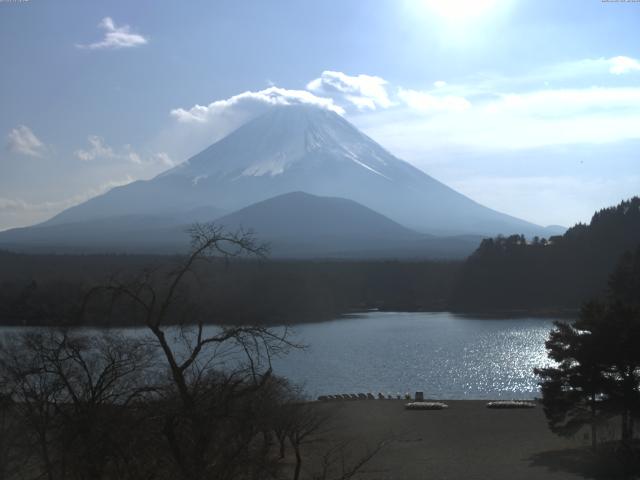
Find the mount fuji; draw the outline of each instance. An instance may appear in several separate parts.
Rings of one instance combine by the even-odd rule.
[[[315,196],[339,198],[351,200],[414,232],[443,236],[508,234],[517,233],[546,236],[550,233],[542,227],[485,207],[452,189],[404,161],[397,158],[336,113],[313,106],[295,105],[276,107],[243,125],[227,136],[181,164],[149,180],[136,182],[120,187],[64,211],[40,225],[20,230],[20,241],[29,243],[30,234],[45,231],[49,228],[73,224],[75,229],[99,223],[110,224],[116,233],[117,218],[126,218],[130,227],[134,217],[142,226],[149,221],[156,226],[163,223],[167,227],[186,224],[194,220],[210,220],[277,196],[293,192],[304,192]],[[12,231],[0,232],[0,243],[13,243]]]

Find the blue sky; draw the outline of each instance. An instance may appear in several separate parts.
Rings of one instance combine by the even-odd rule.
[[[396,155],[487,206],[545,225],[588,221],[593,211],[640,192],[640,3],[593,0],[404,0],[303,2],[278,0],[173,2],[154,0],[88,2],[39,0],[19,1],[0,0],[0,54],[3,62],[0,95],[0,229],[32,224],[116,185],[153,176],[206,147],[253,116],[278,103],[314,103],[339,112]]]

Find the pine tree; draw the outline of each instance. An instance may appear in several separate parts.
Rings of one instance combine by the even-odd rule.
[[[621,423],[621,441],[624,446],[630,447],[634,434],[634,422],[640,415],[640,281],[640,247],[634,255],[626,253],[610,278],[608,295],[605,301],[590,301],[583,306],[578,320],[570,324],[557,321],[546,344],[549,356],[558,366],[534,370],[540,379],[544,408],[550,428],[559,435],[572,435],[586,425],[590,425],[592,434],[592,447],[596,448],[597,424],[608,417],[619,416]]]

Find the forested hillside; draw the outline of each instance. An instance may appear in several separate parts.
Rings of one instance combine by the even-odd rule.
[[[578,224],[568,230],[564,235],[552,237],[548,240],[535,238],[530,243],[521,235],[485,239],[459,271],[451,302],[452,309],[465,311],[500,310],[540,310],[577,309],[584,299],[599,295],[605,289],[608,276],[624,253],[635,249],[640,243],[640,197],[634,197],[613,207],[603,209],[595,213],[588,225]]]
[[[640,198],[635,197],[616,206],[598,211],[588,225],[578,224],[561,236],[528,241],[521,235],[486,239],[466,262],[406,261],[310,261],[238,260],[229,262],[215,261],[203,264],[198,269],[198,278],[191,279],[186,285],[195,304],[189,306],[194,317],[185,319],[217,323],[294,323],[329,319],[347,312],[376,308],[386,310],[413,311],[448,310],[474,312],[520,311],[524,313],[556,313],[562,310],[577,310],[584,299],[600,295],[605,289],[608,276],[622,256],[640,246]],[[0,252],[0,324],[35,325],[87,322],[91,324],[130,324],[125,314],[111,311],[108,317],[95,315],[80,319],[77,313],[84,295],[91,287],[106,282],[111,278],[129,279],[145,271],[161,275],[169,271],[181,257],[132,255],[28,255]]]
[[[185,282],[191,301],[189,317],[174,320],[191,322],[199,320],[209,323],[295,323],[329,319],[346,312],[376,308],[387,310],[445,310],[451,294],[451,286],[461,262],[331,261],[276,261],[262,260],[211,261],[197,266],[197,276]],[[81,319],[78,312],[84,296],[91,287],[105,283],[113,278],[128,280],[147,271],[161,278],[169,272],[182,257],[130,255],[31,255],[0,252],[0,325],[35,325],[73,323],[106,324],[130,324],[126,312],[110,312],[108,316],[91,316]]]

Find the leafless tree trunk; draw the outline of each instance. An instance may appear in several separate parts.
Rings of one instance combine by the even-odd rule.
[[[265,246],[256,244],[250,232],[227,233],[221,227],[211,224],[201,225],[197,224],[190,231],[192,238],[192,250],[189,256],[176,268],[160,278],[153,272],[146,272],[137,279],[127,282],[112,281],[109,285],[94,289],[87,297],[87,302],[95,292],[110,292],[115,300],[124,299],[133,304],[140,313],[139,322],[146,326],[156,340],[167,364],[173,388],[180,406],[171,406],[164,416],[163,432],[181,476],[189,480],[198,480],[212,476],[233,478],[232,467],[239,465],[241,456],[246,453],[246,445],[236,445],[237,439],[221,444],[227,432],[219,426],[232,418],[234,406],[264,387],[272,376],[271,358],[292,346],[287,337],[287,330],[277,331],[261,326],[206,327],[203,318],[182,317],[180,309],[186,305],[180,294],[185,278],[196,275],[196,265],[213,257],[227,259],[244,255],[264,256]],[[226,372],[219,369],[215,362],[217,352],[226,349],[242,355],[245,360]],[[172,334],[183,340],[183,352],[169,339]],[[208,318],[208,323],[222,323]]]
[[[215,257],[225,259],[242,255],[264,255],[264,248],[255,243],[250,233],[228,234],[215,225],[197,225],[192,229],[193,251],[175,269],[147,271],[130,281],[115,279],[88,292],[81,312],[86,312],[95,297],[108,298],[110,307],[124,307],[124,314],[136,317],[149,334],[144,338],[104,335],[94,337],[63,331],[34,332],[0,342],[0,386],[16,399],[12,408],[28,433],[30,451],[38,452],[39,462],[33,462],[39,476],[51,480],[70,478],[81,480],[157,478],[208,479],[227,480],[275,477],[284,457],[286,441],[290,443],[296,456],[294,480],[300,479],[306,453],[303,445],[317,437],[327,420],[327,409],[305,402],[295,388],[272,374],[271,358],[297,346],[289,340],[287,330],[255,326],[221,326],[221,319],[204,318],[190,310],[186,287],[187,278],[197,278],[197,264]],[[363,459],[347,469],[343,461],[340,478],[347,479],[368,460]],[[279,459],[271,453],[271,435],[279,440]],[[159,370],[153,359],[160,358],[166,370]]]
[[[10,384],[14,401],[13,410],[30,440],[32,447],[39,453],[42,475],[51,480],[73,476],[77,478],[102,478],[116,451],[115,445],[123,441],[117,427],[122,424],[121,413],[140,391],[140,384],[151,355],[148,348],[136,341],[110,335],[104,335],[90,338],[79,334],[69,334],[65,330],[28,333],[5,339],[0,346],[0,372],[6,383]]]

